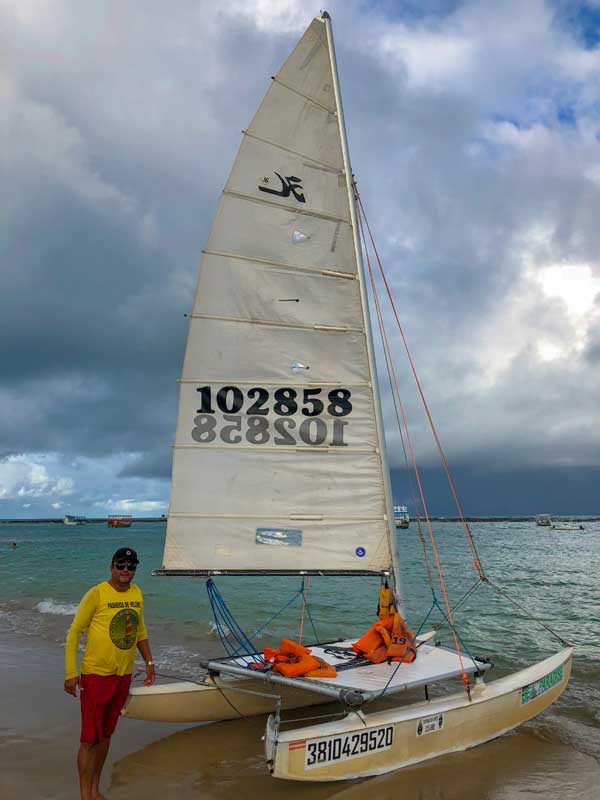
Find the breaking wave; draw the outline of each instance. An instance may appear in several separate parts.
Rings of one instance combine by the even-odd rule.
[[[40,601],[35,607],[35,610],[43,614],[49,614],[63,616],[74,616],[78,608],[78,604],[68,603],[63,603],[55,601],[51,598]]]

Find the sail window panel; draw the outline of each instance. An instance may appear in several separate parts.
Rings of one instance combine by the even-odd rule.
[[[365,336],[361,333],[348,333],[279,327],[248,323],[193,318],[190,323],[182,378],[196,380],[203,375],[208,380],[233,383],[237,380],[281,382],[283,386],[295,376],[291,368],[296,361],[310,367],[304,373],[306,382],[338,382],[344,385],[369,381],[369,376]]]
[[[380,463],[375,453],[283,451],[248,449],[204,448],[174,449],[172,489],[169,513],[227,515],[254,517],[288,516],[296,514],[357,517],[384,516],[384,499]]]
[[[330,108],[335,108],[335,99],[326,30],[324,22],[317,18],[311,24],[296,47],[277,74],[278,80]]]
[[[389,568],[390,558],[386,537],[386,523],[374,521],[340,521],[334,520],[289,522],[284,518],[273,517],[261,520],[205,519],[189,517],[169,517],[168,527],[163,560],[165,569],[234,570],[304,570],[325,569],[382,571]],[[289,527],[302,527],[302,546],[293,548],[292,556],[289,548],[256,544],[256,529],[260,527],[274,529],[282,527],[282,523]]]
[[[340,171],[324,167],[316,162],[253,138],[245,137],[241,144],[236,161],[226,185],[226,191],[239,193],[276,206],[282,204],[289,208],[330,216],[337,220],[350,221],[347,189],[344,177]]]
[[[201,267],[194,313],[249,320],[259,320],[302,325],[324,325],[356,328],[362,321],[358,282],[344,279],[303,272],[293,273],[285,269],[279,269],[258,263],[206,254]]]
[[[343,159],[337,115],[293,92],[280,84],[274,82],[264,99],[248,130],[249,134],[309,157],[339,170],[343,171]]]
[[[206,250],[221,252],[295,266],[319,269],[326,269],[353,274],[357,272],[351,224],[303,214],[228,195],[223,195],[213,227],[206,246]]]
[[[203,449],[207,446],[228,449],[251,448],[257,451],[269,448],[333,448],[341,450],[345,448],[357,448],[374,450],[377,446],[377,435],[373,411],[373,398],[369,387],[318,385],[300,386],[295,380],[287,384],[245,384],[192,382],[181,384],[180,402],[175,444]]]

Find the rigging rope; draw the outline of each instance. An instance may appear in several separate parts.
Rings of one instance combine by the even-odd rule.
[[[488,579],[487,584],[496,592],[505,598],[513,605],[521,611],[528,617],[538,623],[555,637],[563,646],[568,647],[572,646],[569,642],[564,639],[555,631],[541,620],[533,615],[517,602],[511,598],[509,594]]]
[[[267,663],[250,638],[237,622],[229,609],[212,578],[208,578],[206,585],[217,633],[222,644],[229,658],[242,658],[247,665],[246,658],[250,658],[250,662],[259,663],[266,669]],[[252,636],[254,638],[259,635],[279,616],[300,597],[302,597],[302,614],[300,634],[300,642],[302,635],[302,628],[305,612],[310,622],[316,642],[319,640],[308,602],[304,576],[299,591],[261,626],[255,630]],[[235,640],[232,645],[231,639]]]
[[[417,523],[418,532],[422,547],[424,565],[426,570],[428,581],[432,592],[434,592],[434,585],[424,536],[422,530],[418,503],[412,477],[412,473],[408,460],[398,405],[399,398],[394,390],[394,383],[392,375],[393,369],[390,354],[386,345],[386,341],[383,334],[384,328],[379,324],[379,329],[383,351],[384,353],[390,391],[393,401],[397,425],[399,431],[409,488],[415,511],[415,516]],[[360,213],[358,217],[360,220]]]
[[[309,575],[302,579],[302,598],[301,615],[299,628],[298,641],[299,644],[302,644],[302,642],[305,610],[307,603],[308,585]]]
[[[493,590],[505,598],[528,617],[539,624],[554,636],[564,646],[571,646],[558,633],[514,600],[503,590],[489,579],[483,569],[471,531],[465,518],[441,443],[427,403],[421,385],[396,308],[392,295],[356,183],[354,181],[355,203],[362,242],[367,261],[370,279],[378,320],[390,386],[393,380],[392,394],[405,461],[408,467],[403,435],[398,410],[399,406],[423,510],[424,520],[426,524],[447,612],[445,613],[437,601],[427,554],[427,548],[418,513],[416,516],[419,535],[423,552],[423,558],[434,600],[434,606],[438,607],[444,618],[434,629],[440,628],[446,620],[451,628],[459,658],[458,635],[454,625],[453,614],[482,583],[489,585]],[[388,297],[428,422],[434,438],[463,529],[473,557],[473,568],[478,572],[478,579],[452,609],[450,608],[430,518],[424,496],[422,486],[391,355],[365,234],[365,225],[375,255]],[[463,670],[462,679],[470,698],[470,691],[467,677]],[[414,502],[417,508],[409,469],[409,481]]]
[[[246,657],[254,663],[259,663],[266,667],[267,663],[232,615],[212,578],[208,578],[206,585],[207,591],[218,635],[225,650],[230,658],[241,657],[247,666]],[[237,643],[237,649],[231,644],[230,637]]]
[[[387,294],[404,346],[414,379],[431,429],[459,515],[465,534],[473,555],[473,566],[478,572],[481,580],[485,582],[486,578],[477,553],[476,547],[455,488],[441,443],[422,389],[421,385],[396,308],[380,257],[367,219],[359,192],[355,184],[355,193],[357,205],[365,222]],[[364,231],[362,231],[362,220],[359,220],[364,241]]]
[[[363,221],[364,212],[356,185],[354,183],[356,208],[360,232],[364,247],[378,320],[384,343],[384,347],[389,356],[394,383],[398,399],[411,456],[416,481],[418,486],[426,522],[439,580],[447,611],[448,622],[452,633],[461,671],[461,678],[470,700],[470,685],[460,651],[458,637],[454,624],[435,540],[421,482],[420,476],[408,427],[403,403],[401,397],[390,351],[374,275],[365,236]]]

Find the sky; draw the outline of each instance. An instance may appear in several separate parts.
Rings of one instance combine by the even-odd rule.
[[[167,511],[179,377],[200,254],[242,134],[277,70],[320,7],[303,0],[231,0],[218,6],[203,0],[81,3],[74,0],[0,0],[0,518],[60,517],[66,513],[103,517],[109,512],[158,517]],[[353,167],[426,397],[467,515],[600,514],[600,223],[600,0],[405,0],[332,0],[327,7],[332,16]],[[453,507],[394,331],[394,353],[431,513],[452,515]],[[412,504],[399,439],[392,433],[389,446],[396,500]],[[391,396],[383,375],[381,381],[386,424],[395,421]]]

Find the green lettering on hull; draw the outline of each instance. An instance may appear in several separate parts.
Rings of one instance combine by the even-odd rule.
[[[521,704],[523,705],[533,700],[551,689],[562,681],[564,676],[564,665],[560,666],[548,674],[536,681],[521,688]]]

